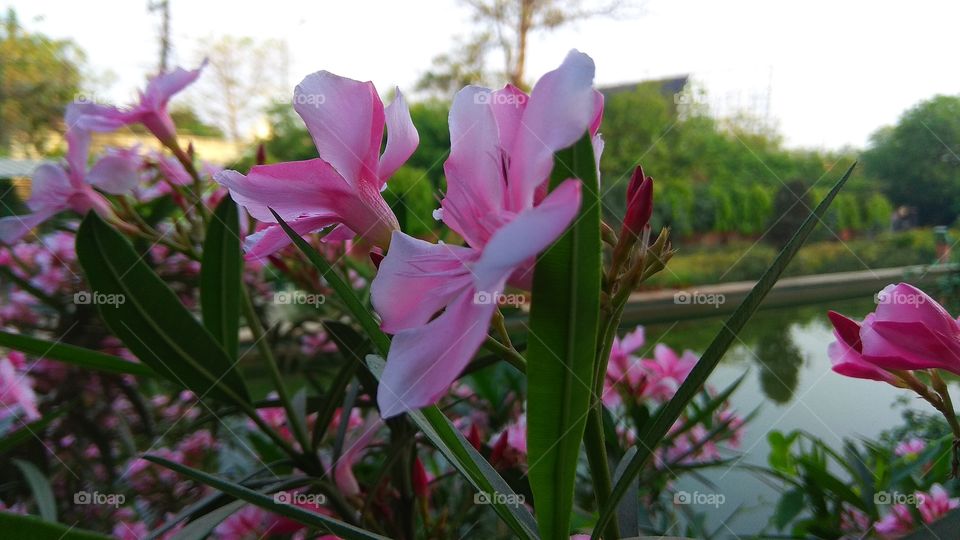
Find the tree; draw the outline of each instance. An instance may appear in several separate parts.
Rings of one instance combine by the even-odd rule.
[[[937,96],[915,106],[904,114],[895,126],[877,131],[872,137],[870,148],[864,155],[865,166],[869,175],[875,176],[881,183],[885,193],[894,205],[916,207],[919,224],[929,225],[951,225],[960,213],[960,96]]]
[[[450,85],[452,81],[465,75],[486,79],[496,77],[521,88],[526,88],[524,79],[529,39],[532,34],[541,31],[552,30],[582,20],[598,16],[623,15],[628,3],[624,0],[605,0],[601,2],[585,2],[581,0],[462,0],[472,10],[473,19],[481,29],[451,54],[438,56],[434,62],[434,69],[421,79],[421,87],[441,90]],[[484,68],[483,57],[489,47],[497,49],[503,54],[503,74],[488,73]]]
[[[240,140],[253,130],[254,124],[269,106],[281,96],[292,96],[288,83],[289,54],[285,42],[278,40],[256,41],[249,37],[221,36],[217,38],[208,38],[200,42],[198,61],[205,57],[210,64],[196,86],[200,98],[197,102],[197,107],[208,118],[217,122],[232,141]]]
[[[813,208],[813,198],[806,183],[801,180],[792,180],[787,182],[779,189],[774,197],[773,206],[773,211],[766,239],[776,247],[781,248],[787,244],[795,232],[807,217]]]
[[[47,153],[51,131],[60,131],[64,107],[79,95],[82,81],[81,67],[84,61],[83,53],[76,44],[69,40],[56,40],[42,34],[29,32],[20,25],[15,12],[10,8],[4,18],[0,19],[0,154],[8,154],[15,144],[38,154]]]

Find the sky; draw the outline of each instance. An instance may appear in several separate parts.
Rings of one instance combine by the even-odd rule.
[[[960,72],[953,61],[960,39],[954,27],[960,18],[960,2],[927,0],[901,1],[806,0],[800,3],[771,0],[646,0],[627,17],[589,19],[554,31],[535,34],[530,41],[527,77],[531,80],[558,65],[571,47],[589,53],[597,63],[598,86],[688,73],[707,92],[707,102],[719,113],[743,108],[774,121],[788,146],[810,148],[865,147],[876,128],[894,123],[906,109],[936,94],[960,94]],[[394,86],[409,92],[435,56],[450,50],[456,36],[465,37],[475,29],[468,10],[457,0],[269,0],[171,0],[174,61],[187,66],[197,61],[199,39],[222,35],[286,40],[290,51],[289,88],[309,73],[323,69],[356,79],[373,81],[383,94]],[[73,39],[85,50],[92,72],[111,75],[109,87],[97,89],[109,99],[127,101],[157,64],[159,17],[146,11],[148,0],[6,0],[0,8],[14,7],[24,27],[56,37]]]

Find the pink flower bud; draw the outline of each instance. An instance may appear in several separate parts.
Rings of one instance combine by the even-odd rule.
[[[638,165],[633,174],[627,188],[627,208],[622,229],[622,235],[628,232],[638,237],[651,218],[653,207],[653,179],[644,174],[642,167]]]

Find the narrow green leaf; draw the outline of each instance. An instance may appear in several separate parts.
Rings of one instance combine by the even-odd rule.
[[[499,474],[462,435],[437,406],[429,406],[416,411],[407,413],[410,418],[441,452],[470,482],[479,493],[487,496],[495,511],[519,538],[531,539],[538,538],[536,522],[522,503],[522,498],[518,496]],[[380,357],[370,354],[366,359],[369,369],[379,381],[386,362]]]
[[[57,522],[57,510],[56,503],[50,483],[46,477],[33,463],[15,458],[12,462],[20,471],[29,486],[32,493],[41,517],[46,521],[53,522]]]
[[[204,325],[222,346],[230,358],[236,360],[238,356],[238,342],[241,284],[243,265],[240,243],[238,209],[228,194],[218,205],[209,224],[204,244],[201,264],[200,285],[202,315]]]
[[[318,513],[308,511],[296,506],[275,501],[273,497],[265,495],[241,485],[226,481],[206,473],[157,456],[147,455],[143,458],[151,461],[213,488],[228,494],[236,498],[307,525],[335,534],[347,540],[360,539],[386,539],[384,537]]]
[[[98,304],[99,313],[110,330],[143,362],[159,374],[201,396],[209,395],[228,402],[249,401],[247,390],[233,362],[214,338],[183,305],[175,294],[144,262],[127,240],[103,221],[96,213],[90,212],[83,221],[76,237],[78,258],[92,289],[91,293],[115,302]]]
[[[370,311],[361,303],[350,286],[329,263],[326,259],[311,246],[298,234],[290,228],[276,212],[270,209],[276,220],[294,243],[316,268],[338,296],[339,300],[343,302],[374,344],[380,354],[386,355],[390,342],[389,338],[380,328],[379,324]]]
[[[764,274],[726,322],[674,396],[638,438],[637,453],[627,466],[623,476],[614,486],[610,504],[602,509],[592,538],[598,538],[603,527],[614,515],[617,504],[629,487],[629,482],[639,474],[651,451],[666,434],[708,378],[752,315],[757,311],[766,295],[773,287],[786,267],[820,220],[853,171],[855,162],[806,219]]]
[[[63,414],[62,410],[49,413],[42,418],[31,423],[24,424],[18,429],[14,430],[0,438],[0,454],[6,452],[35,437],[39,437],[38,433],[42,433],[48,424]]]
[[[133,362],[111,355],[88,349],[67,344],[53,342],[35,338],[29,336],[0,331],[0,346],[16,350],[32,356],[71,364],[88,369],[113,373],[126,374],[141,376],[156,376],[155,372],[145,365]]]
[[[35,516],[10,513],[6,512],[0,512],[0,529],[3,533],[3,537],[13,539],[48,540],[111,540],[108,536],[70,526],[44,521]]]
[[[530,484],[533,492],[538,524],[544,539],[568,538],[570,518],[572,513],[577,464],[589,407],[593,377],[599,319],[602,253],[600,230],[600,210],[596,166],[591,139],[586,135],[572,147],[558,153],[551,181],[552,186],[572,177],[580,179],[582,187],[581,209],[572,226],[539,257],[534,273],[529,345],[526,356],[528,364],[527,440]]]

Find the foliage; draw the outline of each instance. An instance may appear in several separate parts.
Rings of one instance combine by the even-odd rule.
[[[10,8],[4,17],[0,18],[0,156],[9,153],[13,145],[20,145],[38,153],[49,151],[50,134],[62,125],[61,118],[65,105],[81,96],[83,53],[72,41],[51,38],[42,34],[30,32],[21,26],[14,10]]]
[[[960,97],[940,95],[922,102],[905,112],[894,126],[878,130],[871,139],[871,147],[863,156],[866,170],[880,181],[886,194],[895,206],[905,205],[916,208],[919,223],[930,225],[952,225],[960,211],[960,158],[956,155],[960,144]]]

